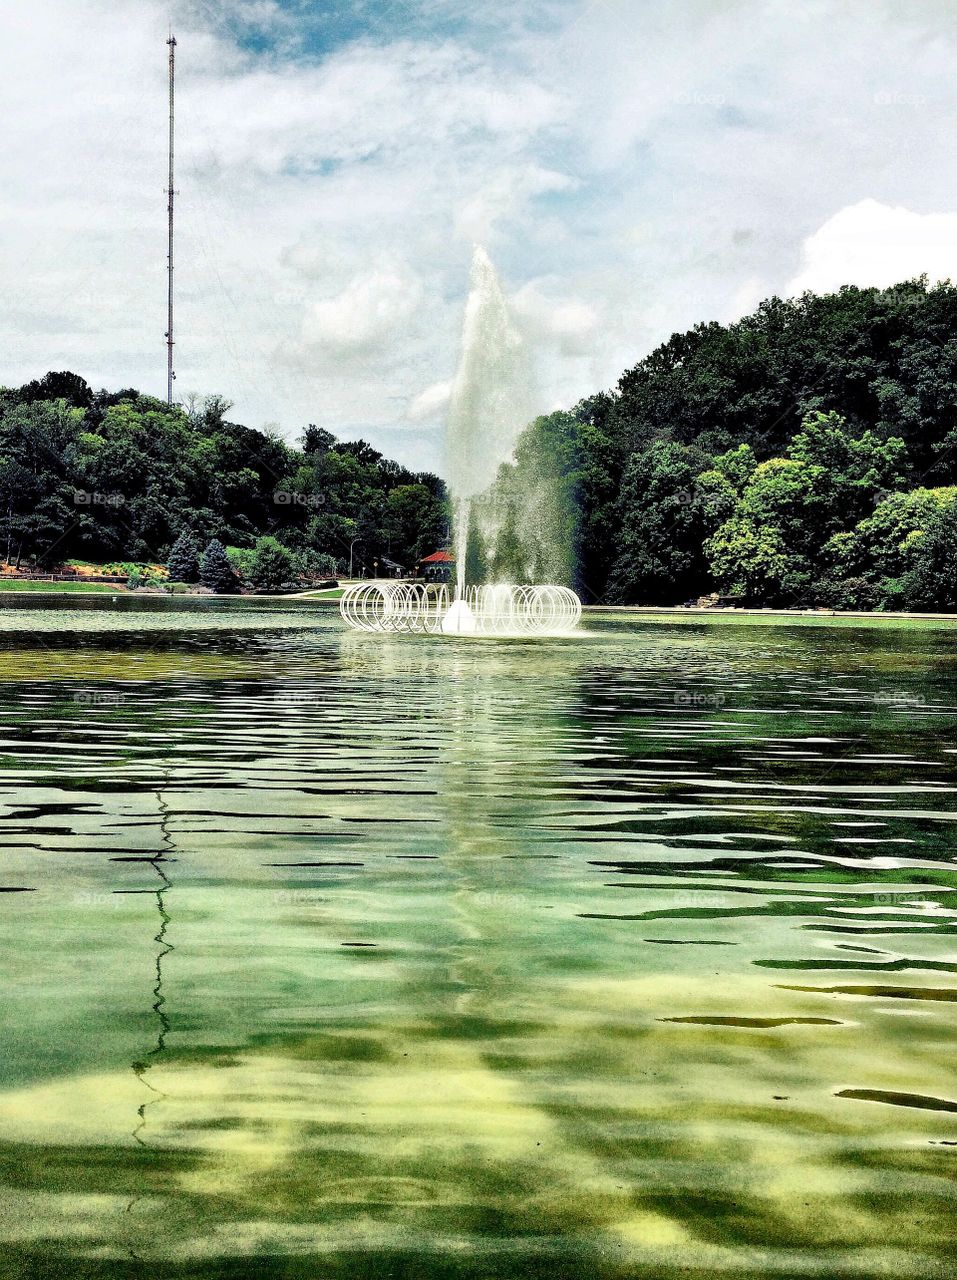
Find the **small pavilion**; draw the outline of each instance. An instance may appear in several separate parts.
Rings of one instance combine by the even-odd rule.
[[[455,559],[454,555],[450,549],[441,549],[421,559],[418,565],[418,576],[428,582],[437,582],[446,583],[450,581]]]

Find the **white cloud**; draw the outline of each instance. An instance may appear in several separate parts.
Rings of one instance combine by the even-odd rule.
[[[531,281],[517,292],[512,300],[515,312],[528,339],[536,344],[554,343],[562,356],[580,356],[589,353],[599,318],[596,307],[580,298],[556,295],[549,287],[561,282],[546,282]]]
[[[573,180],[566,175],[534,165],[504,169],[484,178],[482,188],[467,199],[456,215],[456,230],[463,238],[483,245],[492,241],[499,222],[520,212],[524,213],[530,201],[539,195],[568,189],[574,185]]]
[[[451,6],[348,5],[335,12],[359,34],[322,49],[307,24],[321,9],[257,0],[178,0],[177,365],[180,388],[225,392],[251,425],[277,419],[290,436],[314,420],[345,436],[361,434],[418,465],[439,465],[440,386],[455,369],[473,238],[487,239],[534,353],[542,408],[604,387],[672,331],[748,309],[764,294],[854,281],[888,283],[921,272],[953,275],[957,181],[956,9],[940,1],[773,5],[757,0],[592,3],[588,0],[494,0],[473,10]],[[0,56],[0,112],[8,125],[4,140],[0,289],[8,303],[0,381],[12,383],[71,366],[98,385],[134,385],[162,394],[164,380],[166,5],[154,0],[42,0],[31,6],[7,4]]]
[[[304,318],[302,332],[305,345],[319,347],[334,357],[351,352],[372,353],[413,316],[420,302],[422,294],[421,282],[402,264],[384,264],[356,276],[334,297],[314,303]]]
[[[830,292],[845,284],[887,287],[926,273],[932,282],[944,279],[957,280],[957,213],[917,213],[903,207],[892,207],[867,199],[838,211],[804,242],[802,269],[787,287],[787,294],[794,295],[807,291]]]
[[[444,411],[450,400],[452,389],[452,384],[451,380],[436,382],[426,388],[412,399],[406,411],[406,416],[409,421],[418,422],[433,420]]]

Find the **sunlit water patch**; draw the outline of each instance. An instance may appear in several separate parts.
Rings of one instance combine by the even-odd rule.
[[[570,1277],[943,1276],[950,1274],[955,1222],[957,929],[955,629],[658,623],[591,614],[586,635],[551,640],[485,641],[346,633],[333,609],[291,601],[130,605],[0,608],[3,1000],[0,1112],[0,1261],[10,1275]]]

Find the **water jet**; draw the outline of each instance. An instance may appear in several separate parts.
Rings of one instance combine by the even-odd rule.
[[[378,632],[513,636],[563,634],[573,630],[581,618],[581,601],[568,587],[554,585],[468,584],[466,578],[470,526],[474,503],[494,483],[499,467],[509,459],[520,432],[533,415],[532,381],[527,351],[512,318],[503,289],[485,249],[476,246],[472,261],[470,289],[465,311],[460,362],[453,385],[446,435],[446,471],[453,504],[456,570],[453,591],[444,586],[380,579],[348,587],[340,601],[341,616],[354,629]]]

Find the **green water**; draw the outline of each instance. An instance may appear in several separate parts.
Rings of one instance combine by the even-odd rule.
[[[1,908],[0,1273],[5,1277],[645,1277],[952,1276],[957,1156],[955,830],[957,627],[699,623],[591,616],[581,637],[526,642],[348,634],[328,605],[88,599],[0,605]]]

